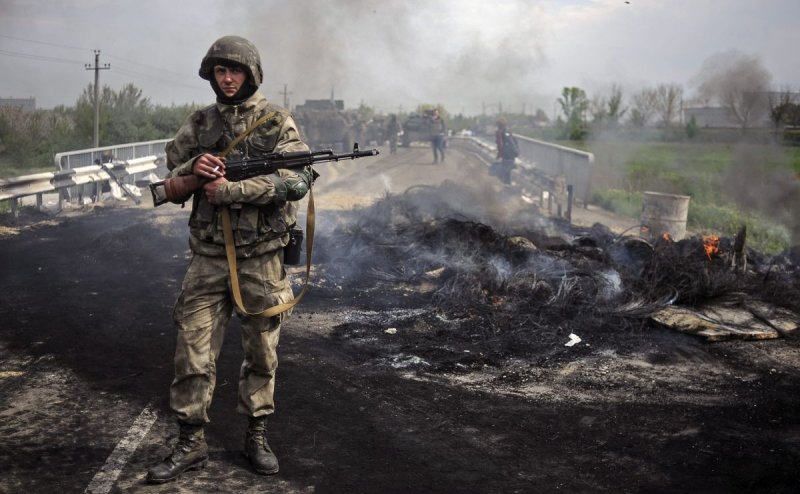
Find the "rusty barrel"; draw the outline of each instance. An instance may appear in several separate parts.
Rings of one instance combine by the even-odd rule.
[[[653,239],[668,234],[675,241],[685,238],[688,212],[690,197],[688,196],[645,191],[643,195],[643,201],[641,219],[641,229],[642,237]]]

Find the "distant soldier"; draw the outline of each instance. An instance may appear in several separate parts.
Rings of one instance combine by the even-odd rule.
[[[438,109],[435,109],[433,113],[431,124],[431,141],[434,158],[434,163],[443,162],[445,158],[444,152],[445,148],[446,125],[440,114]]]
[[[516,138],[507,128],[507,124],[504,118],[499,118],[496,122],[497,129],[496,134],[497,162],[495,166],[497,167],[497,176],[506,184],[511,184],[511,172],[515,165],[516,158],[519,154],[518,144]]]
[[[401,128],[397,120],[396,115],[392,114],[389,119],[386,130],[390,148],[390,154],[396,154],[397,150],[397,146],[398,136],[400,132]]]

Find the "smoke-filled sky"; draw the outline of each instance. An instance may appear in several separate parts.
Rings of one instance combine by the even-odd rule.
[[[132,82],[154,104],[210,103],[214,96],[208,84],[196,75],[201,58],[214,40],[229,33],[250,38],[260,49],[265,75],[262,93],[282,105],[286,86],[290,105],[335,96],[351,108],[363,103],[384,112],[414,110],[419,104],[443,104],[450,113],[495,113],[502,104],[502,110],[530,113],[539,107],[550,115],[563,86],[580,86],[592,97],[608,95],[612,84],[622,85],[624,96],[661,83],[680,83],[691,97],[691,83],[708,57],[733,50],[758,57],[771,74],[774,87],[800,90],[800,67],[794,54],[800,43],[800,2],[793,0],[495,0],[230,0],[223,2],[204,0],[0,0],[0,98],[35,98],[37,107],[71,106],[94,79],[94,72],[84,66],[94,62],[94,49],[100,50],[100,64],[111,64],[110,70],[100,70],[100,82],[117,90]]]

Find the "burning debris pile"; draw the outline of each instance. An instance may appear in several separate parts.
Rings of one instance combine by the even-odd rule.
[[[746,249],[743,234],[733,240],[692,238],[676,242],[664,237],[651,242],[638,237],[618,236],[602,225],[581,229],[540,217],[528,209],[518,208],[501,219],[479,206],[480,192],[447,183],[437,188],[413,188],[400,195],[386,197],[369,208],[357,211],[321,236],[318,262],[323,280],[375,296],[376,288],[427,293],[435,309],[448,320],[456,319],[471,327],[481,327],[482,334],[503,339],[505,347],[523,351],[537,333],[559,330],[559,334],[615,333],[628,330],[642,331],[655,321],[682,329],[668,308],[680,307],[691,312],[713,306],[744,309],[757,307],[754,318],[767,326],[775,326],[774,317],[780,319],[778,334],[785,334],[797,326],[796,306],[800,296],[800,251],[771,257]]]

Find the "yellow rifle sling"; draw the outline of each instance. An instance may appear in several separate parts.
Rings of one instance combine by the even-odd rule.
[[[315,217],[313,191],[309,188],[309,197],[306,221],[306,276],[300,293],[292,301],[265,309],[259,312],[248,312],[244,306],[240,291],[237,268],[235,244],[233,237],[229,206],[224,206],[221,211],[226,253],[231,281],[231,289],[234,300],[240,311],[248,315],[262,317],[271,317],[282,313],[290,309],[300,301],[306,292],[310,273],[313,244]],[[274,116],[276,112],[270,112],[260,118],[233,140],[219,156],[224,157],[233,150],[235,146],[258,127]]]

